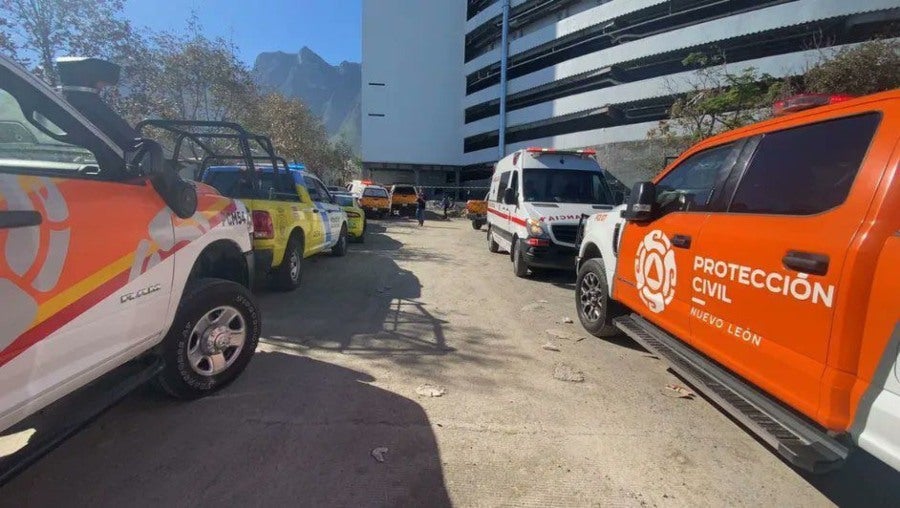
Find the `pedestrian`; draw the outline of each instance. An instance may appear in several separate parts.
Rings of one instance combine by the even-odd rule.
[[[420,190],[417,196],[417,207],[416,216],[418,220],[420,226],[424,225],[425,216],[426,200],[424,192]]]
[[[451,206],[452,202],[449,194],[445,194],[442,201],[442,205],[443,209],[444,219],[448,219],[448,208]]]

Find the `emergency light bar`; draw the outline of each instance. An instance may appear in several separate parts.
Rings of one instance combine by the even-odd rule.
[[[565,155],[577,155],[585,157],[588,156],[595,156],[597,152],[593,149],[571,150],[561,150],[550,148],[530,147],[526,148],[526,152],[539,156],[544,154]]]
[[[833,104],[850,100],[856,97],[846,94],[835,94],[831,95],[825,94],[803,94],[790,97],[783,100],[776,101],[773,106],[773,112],[775,116],[779,116],[822,106]]]

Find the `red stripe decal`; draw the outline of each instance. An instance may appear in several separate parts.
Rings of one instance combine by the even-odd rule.
[[[127,283],[130,272],[129,268],[101,285],[93,291],[69,305],[19,336],[5,351],[4,355],[0,359],[0,367],[10,361],[28,348],[45,338],[83,313],[107,297]]]
[[[513,215],[507,214],[501,211],[492,208],[488,208],[488,212],[492,213],[504,219],[508,219],[512,222],[522,226],[526,226],[526,222],[525,220]]]

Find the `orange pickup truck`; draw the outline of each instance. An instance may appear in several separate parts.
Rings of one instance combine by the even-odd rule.
[[[812,471],[824,471],[839,465],[856,445],[900,471],[900,261],[900,89],[851,100],[843,96],[800,96],[776,103],[777,118],[711,137],[685,152],[651,182],[637,183],[626,206],[585,218],[578,260],[575,302],[583,326],[598,337],[623,332],[648,349],[793,464]]]
[[[486,223],[487,205],[487,201],[483,199],[481,200],[473,200],[475,199],[466,201],[466,215],[467,219],[471,220],[473,229],[478,230]]]

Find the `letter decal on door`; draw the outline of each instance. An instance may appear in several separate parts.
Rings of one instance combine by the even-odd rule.
[[[646,235],[639,245],[635,263],[636,287],[641,300],[653,313],[661,313],[674,299],[677,276],[675,254],[670,241],[662,230],[653,230]]]

